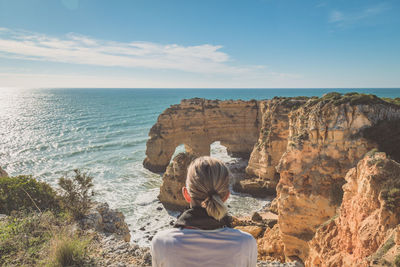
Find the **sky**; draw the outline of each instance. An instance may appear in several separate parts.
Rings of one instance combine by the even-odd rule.
[[[400,0],[189,0],[0,0],[0,87],[25,88],[84,87],[103,88],[381,88],[400,87]]]

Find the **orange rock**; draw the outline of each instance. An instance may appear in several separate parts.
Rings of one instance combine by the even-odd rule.
[[[182,193],[182,188],[185,184],[188,166],[189,166],[191,162],[196,157],[187,153],[179,153],[168,167],[166,171],[163,176],[163,181],[160,188],[160,192],[158,196],[159,200],[161,201],[165,208],[172,210],[183,210],[189,207],[188,203],[184,200]]]
[[[282,242],[278,224],[277,226],[276,224],[273,228],[267,228],[263,236],[257,240],[258,248],[258,254],[260,259],[265,260],[272,260],[270,259],[278,260],[282,262],[285,262],[284,248],[284,243]]]
[[[287,147],[289,131],[289,120],[288,115],[294,108],[298,107],[306,102],[307,98],[295,98],[277,97],[269,101],[260,102],[260,111],[262,114],[262,123],[259,138],[252,151],[246,171],[250,181],[244,180],[241,184],[242,189],[239,191],[259,196],[263,194],[256,188],[260,188],[265,192],[264,195],[275,191],[276,186],[279,180],[279,175],[275,169]]]
[[[398,125],[400,117],[400,107],[393,107],[376,98],[367,103],[356,104],[344,101],[340,96],[337,101],[331,100],[329,96],[325,99],[311,99],[305,105],[289,113],[289,133],[287,149],[280,160],[277,170],[280,174],[280,178],[277,188],[278,221],[282,240],[285,245],[285,257],[298,256],[304,261],[308,258],[309,248],[308,243],[313,237],[319,226],[334,215],[342,200],[344,178],[348,170],[356,165],[359,160],[378,143],[384,145],[388,145],[379,133],[393,126],[391,136],[397,136],[400,132]],[[387,125],[380,124],[387,121]]]
[[[309,242],[310,250],[309,258],[306,263],[307,266],[369,266],[368,257],[376,252],[377,250],[389,236],[395,228],[399,229],[400,217],[400,205],[391,205],[394,200],[390,196],[389,192],[395,188],[400,188],[400,181],[397,176],[400,172],[400,164],[387,158],[385,153],[376,153],[373,155],[369,155],[359,162],[356,168],[351,169],[347,174],[345,178],[347,182],[344,186],[344,192],[343,201],[340,208],[340,214],[337,218],[333,218],[318,229],[313,239]]]
[[[253,226],[237,226],[234,228],[251,234],[254,238],[258,238],[263,231],[263,227],[259,226],[251,225]]]

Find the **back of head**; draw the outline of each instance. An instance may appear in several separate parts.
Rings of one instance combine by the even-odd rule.
[[[206,157],[199,157],[192,162],[188,168],[186,183],[186,186],[190,195],[194,205],[198,205],[206,209],[208,215],[220,221],[228,212],[223,200],[229,195],[229,171],[225,164],[221,161],[210,157],[204,156]]]

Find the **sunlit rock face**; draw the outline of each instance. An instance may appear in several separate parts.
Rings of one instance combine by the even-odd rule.
[[[259,136],[261,114],[259,112],[259,106],[258,102],[254,100],[250,101],[232,100],[224,101],[195,98],[194,99],[182,100],[180,104],[172,106],[164,111],[158,118],[157,123],[150,129],[146,150],[146,157],[143,163],[144,167],[154,172],[164,172],[166,169],[177,146],[184,144],[186,152],[197,156],[210,155],[210,144],[216,141],[220,141],[221,145],[226,146],[228,154],[237,157],[248,158]]]
[[[5,171],[0,167],[0,178],[3,177],[8,177],[8,173]]]
[[[162,184],[160,188],[160,193],[158,197],[164,207],[170,210],[183,210],[188,208],[188,204],[183,197],[182,192],[182,188],[185,184],[187,173],[187,169],[190,164],[196,157],[188,153],[179,153],[168,166],[166,171],[163,175],[163,180]]]
[[[260,111],[262,115],[260,132],[258,140],[254,147],[250,157],[246,172],[248,179],[241,181],[235,186],[235,190],[257,196],[265,196],[275,192],[276,185],[279,181],[279,175],[276,170],[279,161],[283,154],[286,150],[287,146],[289,131],[289,121],[288,114],[306,102],[307,97],[297,97],[293,98],[281,97],[275,97],[274,99],[260,102]]]
[[[343,186],[344,192],[342,204],[337,215],[319,227],[314,237],[310,242],[310,251],[306,266],[370,266],[375,259],[374,255],[384,243],[393,242],[392,246],[396,246],[397,229],[400,229],[400,164],[387,158],[386,153],[370,153],[353,168],[348,172],[345,178],[347,183]],[[386,252],[381,249],[382,253],[377,258],[378,263]]]
[[[328,95],[327,97],[318,99],[311,99],[303,106],[289,114],[289,133],[287,150],[283,155],[277,168],[280,175],[280,180],[277,186],[277,197],[278,221],[282,240],[285,246],[285,256],[289,258],[296,257],[306,260],[309,253],[308,241],[312,239],[319,226],[330,218],[335,215],[342,200],[344,177],[348,170],[356,165],[359,160],[371,149],[385,144],[372,133],[381,126],[381,121],[388,121],[395,125],[399,123],[400,115],[400,107],[385,102],[376,97],[355,99],[351,97],[345,98],[335,95]],[[399,146],[396,140],[400,137],[393,137],[392,144]],[[393,130],[399,134],[398,128],[394,127]]]

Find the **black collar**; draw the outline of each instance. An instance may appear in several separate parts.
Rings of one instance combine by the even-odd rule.
[[[231,227],[231,223],[232,219],[228,214],[219,221],[212,217],[207,214],[206,209],[199,207],[194,207],[187,210],[180,215],[175,224],[174,227],[179,228],[194,228],[204,230],[213,230],[226,227]]]

